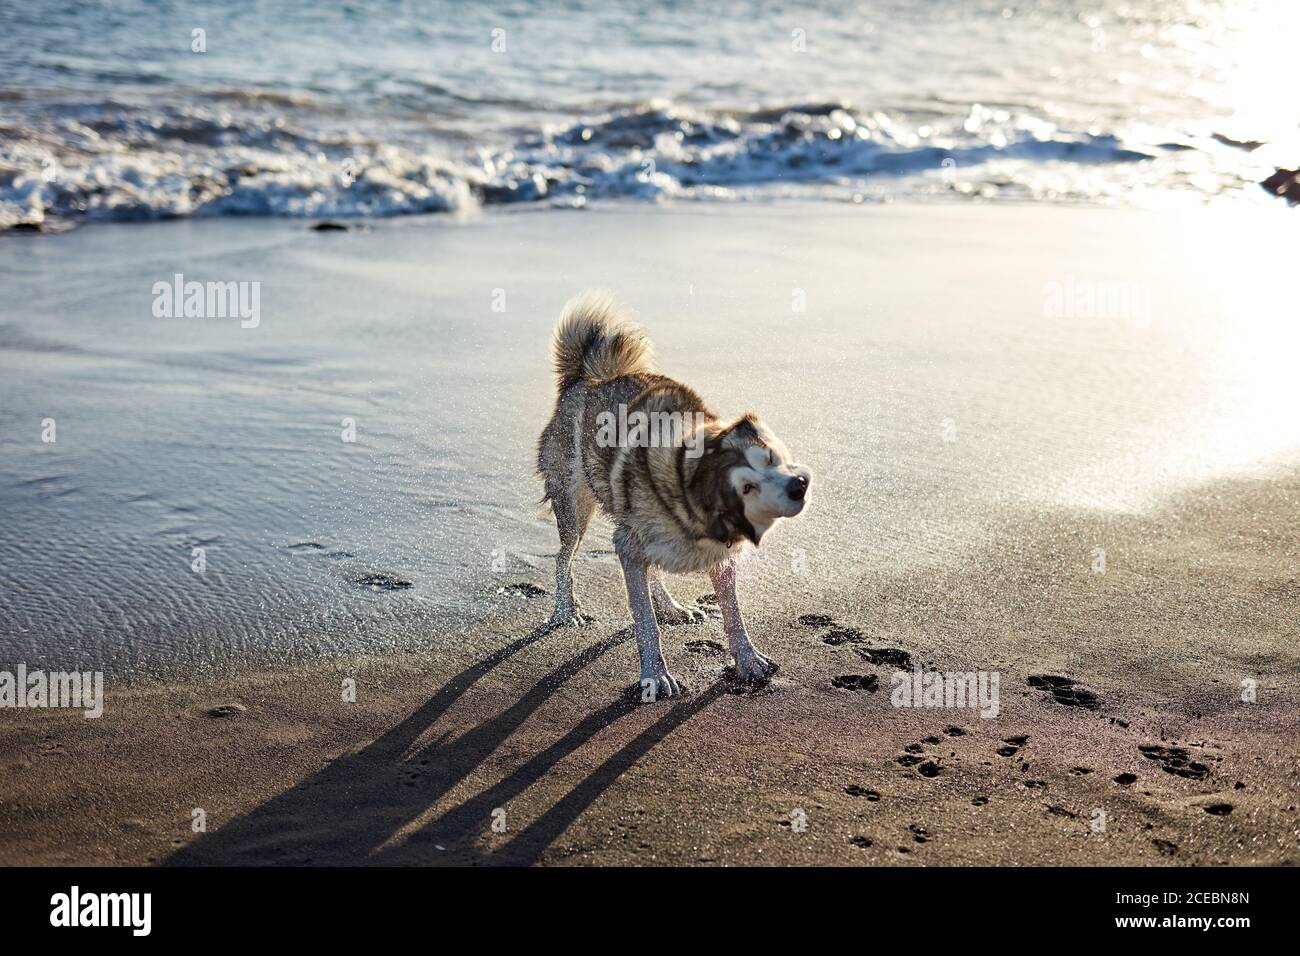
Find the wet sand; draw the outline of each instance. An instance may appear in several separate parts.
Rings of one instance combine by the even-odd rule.
[[[782,528],[752,572],[764,586],[818,598],[872,584],[882,572],[933,571],[997,543],[1023,508],[1149,509],[1183,486],[1300,462],[1299,331],[1289,282],[1292,223],[1283,211],[1170,213],[1026,206],[851,206],[790,204],[564,211],[372,222],[366,231],[315,233],[306,222],[227,220],[106,227],[0,243],[0,396],[0,576],[23,585],[0,590],[0,665],[103,669],[121,680],[288,666],[320,656],[431,651],[509,605],[496,588],[519,579],[549,581],[556,543],[553,523],[538,511],[533,447],[554,398],[546,345],[561,303],[583,287],[610,286],[641,314],[666,372],[693,386],[721,415],[756,410],[817,477],[812,508]],[[155,318],[150,290],[179,272],[195,281],[260,282],[260,324],[245,329],[237,318]],[[412,587],[378,592],[365,582],[390,579]],[[44,420],[57,422],[57,444],[41,441]],[[598,528],[587,545],[608,550],[608,530]],[[204,549],[204,573],[194,573],[195,548]]]
[[[598,621],[590,629],[541,631],[551,598],[497,592],[515,583],[551,590],[545,518],[511,519],[512,559],[503,570],[484,565],[461,585],[471,616],[419,606],[417,644],[377,653],[365,639],[294,665],[111,678],[104,717],[88,721],[75,711],[0,710],[0,864],[321,864],[1272,864],[1300,862],[1296,613],[1300,556],[1300,483],[1292,417],[1273,406],[1295,386],[1269,363],[1288,354],[1267,313],[1280,279],[1266,243],[1210,274],[1204,263],[1168,259],[1182,227],[1170,217],[1091,210],[886,210],[856,219],[830,212],[800,226],[787,209],[712,216],[683,212],[521,218],[501,228],[523,248],[530,235],[568,235],[577,250],[647,234],[662,275],[638,260],[606,279],[640,307],[669,370],[717,395],[762,386],[753,404],[818,473],[809,514],[778,528],[744,568],[740,595],[756,644],[782,665],[766,688],[744,689],[726,681],[720,622],[665,630],[666,658],[691,689],[685,699],[640,706],[632,688],[635,659],[606,525],[594,524],[576,567],[579,595]],[[837,305],[793,322],[716,299],[689,323],[668,318],[672,230],[692,225],[688,243],[723,272],[733,246],[818,270],[806,288],[835,289]],[[1166,305],[1154,313],[1041,325],[1044,276],[1099,276],[1153,286]],[[990,720],[969,709],[893,707],[890,676],[906,661],[930,670],[998,672],[1001,710]],[[369,248],[363,274],[401,280],[432,234],[406,223],[343,239]],[[498,455],[524,456],[547,390],[544,368],[496,397],[532,395],[501,428]],[[1224,329],[1211,290],[1234,286],[1264,324]],[[755,350],[789,354],[789,365],[739,365],[736,329],[756,328]],[[578,267],[566,274],[531,273],[539,302],[596,277]],[[415,587],[368,598],[392,603],[372,632],[429,584],[416,576]],[[512,373],[546,336],[542,318],[503,365]],[[669,581],[679,599],[704,597],[705,577]],[[530,487],[525,458],[506,481],[521,500]],[[779,275],[763,293],[788,302],[792,277]],[[805,243],[817,234],[838,240],[817,258]],[[977,260],[972,246],[988,234],[1002,237]],[[347,678],[356,681],[356,703],[340,699]],[[203,810],[208,832],[193,832],[194,810]],[[730,360],[713,378],[723,340]],[[881,270],[845,271],[856,258]],[[555,231],[559,219],[591,234]]]

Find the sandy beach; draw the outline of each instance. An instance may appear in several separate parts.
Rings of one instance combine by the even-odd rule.
[[[181,684],[114,692],[101,720],[52,711],[7,713],[0,729],[5,864],[682,864],[1123,865],[1293,864],[1297,862],[1295,649],[1290,634],[1300,477],[1280,482],[1224,482],[1143,518],[1107,522],[1088,515],[1040,514],[1024,527],[1041,535],[1038,547],[981,555],[978,567],[899,579],[883,576],[874,588],[815,603],[776,594],[746,594],[753,627],[783,669],[765,690],[742,692],[722,676],[717,624],[670,630],[665,653],[692,690],[681,702],[641,706],[626,685],[633,652],[628,632],[613,624],[541,633],[544,599],[479,630],[475,643],[490,654],[449,646],[445,655],[360,660],[249,675],[215,685]],[[1000,716],[891,707],[887,667],[869,665],[858,648],[898,647],[937,669],[967,669],[996,662],[1003,681]],[[1124,562],[1098,581],[1062,558],[1103,533]],[[1096,709],[1066,705],[1026,681],[1035,674],[1067,675],[1099,698]],[[603,621],[620,619],[615,576],[602,572],[586,594]],[[827,645],[828,626],[801,626],[805,612],[863,631],[864,644]],[[879,675],[879,692],[834,686],[845,674]],[[341,704],[338,689],[346,676],[358,681],[358,703]],[[1259,682],[1258,703],[1237,699],[1243,674]],[[195,808],[206,811],[207,834],[190,829]],[[803,810],[807,829],[793,833],[791,815]],[[1098,809],[1107,816],[1103,833],[1091,829]],[[494,813],[503,813],[506,832],[493,832]],[[914,749],[925,763],[903,765]]]
[[[0,864],[1295,864],[1300,858],[1297,785],[1300,433],[1285,210],[1213,208],[1185,212],[973,204],[695,206],[404,218],[323,234],[298,221],[227,221],[104,226],[0,246],[0,270],[13,294],[3,313],[4,537],[0,664],[105,670],[104,716],[65,710],[0,710]],[[544,344],[563,300],[585,286],[610,286],[639,311],[665,368],[725,412],[759,411],[818,476],[808,513],[777,528],[742,568],[741,597],[755,642],[782,667],[760,690],[727,681],[720,622],[666,630],[664,653],[691,690],[683,700],[641,706],[633,690],[636,658],[607,524],[595,522],[575,566],[579,593],[596,625],[547,632],[555,536],[531,472],[531,447],[552,399]],[[149,313],[150,286],[176,273],[261,281],[261,322],[160,320]],[[893,674],[910,669],[1000,675],[999,711],[893,705]],[[670,581],[675,595],[711,608],[703,576]],[[38,424],[58,418],[60,445],[38,445]],[[191,573],[192,548],[207,548],[209,572]],[[343,418],[357,420],[356,446],[338,440]]]

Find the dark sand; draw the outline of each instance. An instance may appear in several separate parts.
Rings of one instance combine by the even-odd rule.
[[[0,719],[0,864],[129,864],[1293,864],[1300,861],[1296,607],[1300,592],[1300,478],[1224,481],[1193,489],[1147,517],[1025,512],[1008,542],[943,573],[879,576],[872,587],[808,606],[786,595],[743,593],[756,642],[783,665],[768,688],[740,693],[722,678],[722,658],[697,641],[721,641],[719,623],[667,630],[665,653],[692,690],[683,700],[640,706],[628,689],[634,658],[612,565],[584,553],[578,571],[597,626],[542,633],[549,595],[529,600],[469,642],[434,655],[321,663],[290,672],[258,673],[218,686],[142,687],[110,694],[104,718],[88,721],[75,712],[16,711]],[[874,666],[856,652],[860,648],[897,648],[939,670],[996,667],[1002,676],[1001,715],[987,721],[968,711],[895,709],[889,702],[889,666]],[[1026,682],[1031,675],[1066,676],[1097,696],[1097,709],[1068,705]],[[863,642],[824,643],[829,626],[800,625],[806,613],[860,629]],[[1107,573],[1094,575],[1082,558],[1098,540],[1108,549]],[[834,687],[845,674],[879,675],[876,692]],[[357,679],[357,703],[340,703],[340,681],[349,674]],[[1241,680],[1258,681],[1258,702],[1240,701]],[[208,833],[191,833],[192,809],[207,811]],[[676,583],[683,598],[706,590],[690,578]],[[246,709],[218,718],[209,710],[232,702]],[[912,767],[898,762],[911,748],[924,759]],[[505,833],[491,829],[496,809],[504,809]],[[792,829],[791,813],[802,809],[807,829]],[[1105,832],[1092,830],[1097,810],[1105,813]]]

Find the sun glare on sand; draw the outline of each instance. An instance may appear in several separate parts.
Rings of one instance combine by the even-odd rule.
[[[1294,275],[1294,224],[1292,216],[1247,217],[1223,215],[1213,247],[1217,251],[1218,305],[1221,333],[1218,340],[1223,402],[1211,439],[1221,451],[1225,465],[1245,466],[1264,456],[1277,455],[1300,444],[1300,311],[1290,277]]]
[[[1169,282],[1179,282],[1179,276],[1207,276],[1209,293],[1199,315],[1175,314],[1164,317],[1165,330],[1186,354],[1185,375],[1204,376],[1202,400],[1178,411],[1177,418],[1187,430],[1177,437],[1179,464],[1175,472],[1194,480],[1211,480],[1224,476],[1262,471],[1290,459],[1300,447],[1300,313],[1289,276],[1293,275],[1295,218],[1281,209],[1262,216],[1227,209],[1203,211],[1197,219],[1188,218],[1183,244],[1171,249]]]
[[[1049,494],[1074,505],[1135,513],[1160,506],[1168,496],[1201,484],[1238,476],[1261,476],[1300,463],[1300,308],[1293,292],[1295,214],[1284,208],[1251,209],[1215,207],[1184,211],[1173,221],[1164,239],[1153,238],[1157,261],[1142,264],[1134,275],[1152,287],[1154,305],[1149,324],[1126,331],[1117,347],[1114,370],[1124,384],[1118,398],[1122,407],[1143,407],[1151,414],[1110,418],[1105,446],[1090,446],[1068,477]]]

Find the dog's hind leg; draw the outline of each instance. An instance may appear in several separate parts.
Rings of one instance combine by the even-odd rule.
[[[736,568],[733,560],[727,560],[709,570],[722,616],[724,629],[735,664],[737,676],[746,681],[762,681],[778,668],[774,663],[755,649],[747,634],[736,596],[735,585]]]
[[[648,571],[650,593],[656,618],[661,625],[701,624],[706,620],[706,613],[699,608],[685,606],[676,601],[666,589],[662,579],[662,572],[658,567],[652,565]]]
[[[555,608],[549,623],[553,626],[585,626],[595,620],[582,611],[573,591],[572,560],[585,531],[595,505],[594,497],[569,488],[552,490],[551,500],[561,544],[556,557],[556,575]]]
[[[629,606],[632,614],[640,661],[640,679],[643,702],[653,702],[661,697],[670,697],[682,693],[681,685],[668,670],[662,652],[661,635],[650,597],[647,560],[638,543],[621,527],[615,530],[614,544],[624,572]]]

